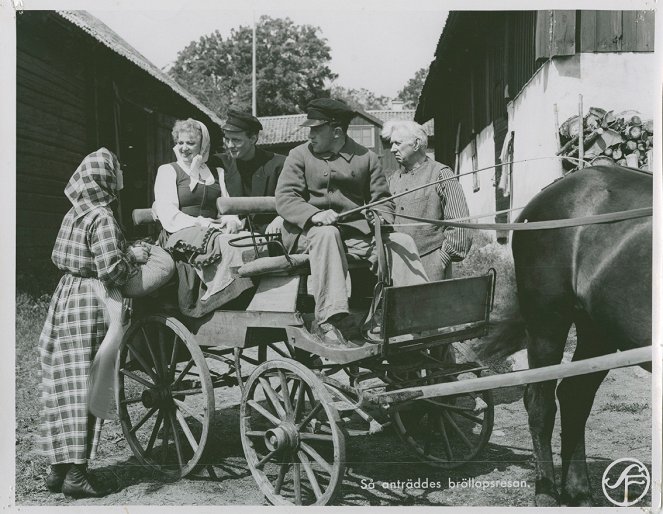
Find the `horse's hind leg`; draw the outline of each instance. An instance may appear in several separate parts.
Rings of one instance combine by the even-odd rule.
[[[558,504],[558,495],[555,485],[555,479],[551,443],[556,413],[555,391],[556,381],[527,384],[524,397],[524,401],[528,414],[528,421],[533,444],[533,449],[536,462],[536,472],[535,493],[537,506],[554,506]],[[541,367],[560,363],[571,321],[566,322],[558,319],[553,319],[554,323],[529,322],[528,360],[530,368]]]
[[[592,504],[588,472],[585,453],[585,426],[598,388],[607,374],[607,370],[590,374],[566,378],[561,381],[557,391],[557,396],[560,404],[562,457],[562,493],[561,500],[563,504],[572,506]],[[592,322],[584,316],[576,321],[578,343],[573,357],[573,361],[599,356],[609,351],[604,340],[600,336]]]

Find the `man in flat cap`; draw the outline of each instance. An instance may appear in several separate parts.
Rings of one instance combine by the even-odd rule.
[[[316,321],[314,332],[327,343],[350,346],[340,329],[341,321],[349,312],[346,276],[348,269],[346,252],[360,258],[375,260],[372,231],[364,213],[357,213],[339,222],[339,214],[355,208],[390,196],[388,185],[376,154],[360,145],[347,136],[347,129],[355,113],[346,103],[331,99],[315,99],[307,105],[307,119],[302,125],[310,128],[309,141],[291,150],[285,162],[276,190],[276,204],[278,213],[284,220],[282,235],[285,246],[290,252],[309,253],[311,272],[310,280],[316,304],[315,311]],[[405,234],[392,233],[385,235],[394,284],[403,285],[427,282],[413,239]],[[394,202],[388,201],[380,206],[383,219],[389,223],[393,222]]]
[[[230,196],[274,196],[277,182],[285,160],[284,156],[258,148],[256,144],[262,124],[254,115],[233,109],[229,109],[227,120],[222,128],[224,132],[224,144],[226,152],[218,156],[225,171],[225,183]],[[279,216],[261,214],[253,216],[254,227],[262,233],[272,233],[281,231],[282,220]]]

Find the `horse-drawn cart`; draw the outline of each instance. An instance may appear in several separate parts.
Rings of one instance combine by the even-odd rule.
[[[326,505],[340,489],[343,480],[346,436],[373,434],[390,425],[421,461],[443,468],[456,467],[474,458],[489,441],[493,423],[492,389],[527,384],[526,406],[531,423],[537,460],[536,501],[544,505],[558,502],[551,460],[543,458],[550,450],[556,381],[565,378],[557,389],[563,420],[571,429],[561,434],[570,450],[563,453],[562,499],[569,504],[589,503],[583,439],[572,434],[583,433],[585,416],[577,416],[577,399],[588,416],[594,394],[607,370],[651,362],[651,205],[651,179],[651,175],[626,168],[596,167],[568,176],[548,187],[530,202],[514,225],[474,224],[474,228],[520,230],[512,245],[521,306],[525,304],[530,336],[527,353],[534,369],[489,376],[478,362],[457,363],[448,349],[451,343],[483,336],[487,331],[495,284],[495,273],[404,287],[391,287],[382,261],[378,284],[364,262],[351,265],[352,285],[351,309],[359,318],[375,307],[373,293],[382,289],[381,341],[361,342],[352,348],[328,345],[311,333],[313,306],[305,284],[309,267],[305,256],[260,257],[237,270],[240,275],[253,276],[257,288],[249,303],[241,308],[216,311],[201,319],[186,318],[168,295],[135,302],[134,317],[119,352],[117,391],[120,421],[133,452],[140,461],[173,479],[185,476],[200,464],[215,413],[214,389],[232,385],[241,387],[240,434],[247,463],[262,493],[274,504]],[[274,199],[220,199],[219,211],[244,215],[274,210]],[[581,323],[573,362],[559,364],[571,323]],[[415,220],[459,226],[459,221]],[[630,242],[618,246],[621,252],[614,252],[614,240]],[[380,238],[379,216],[375,216],[377,242]],[[588,191],[597,196],[595,203],[587,200]],[[575,254],[585,246],[594,250]],[[605,197],[604,190],[619,192]],[[630,265],[636,254],[639,265]]]
[[[494,271],[480,276],[401,287],[385,286],[382,301],[381,341],[375,342],[358,341],[354,348],[327,345],[310,331],[313,313],[305,282],[309,267],[303,258],[294,264],[287,256],[280,256],[290,263],[287,270],[263,270],[253,277],[257,288],[249,304],[240,310],[218,310],[201,319],[184,318],[168,294],[135,301],[131,325],[124,338],[118,358],[117,397],[122,428],[136,459],[173,480],[186,475],[199,466],[215,416],[215,389],[238,385],[241,389],[240,434],[247,463],[262,493],[274,504],[326,505],[340,489],[344,475],[345,437],[378,432],[390,425],[421,461],[444,468],[454,468],[474,458],[489,441],[493,424],[493,401],[490,391],[477,389],[454,394],[413,398],[398,394],[480,377],[485,368],[474,362],[456,363],[452,353],[443,349],[452,343],[483,336],[487,330],[495,283]],[[351,307],[355,317],[365,316],[372,302],[375,279],[364,263],[357,263],[351,271],[353,277]],[[220,212],[250,215],[258,204],[250,201],[251,213],[230,199],[220,199]],[[259,211],[273,210],[273,201],[263,199]],[[375,401],[381,395],[388,395],[389,401]]]

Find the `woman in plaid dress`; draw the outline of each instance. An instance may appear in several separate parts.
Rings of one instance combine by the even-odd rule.
[[[104,147],[84,159],[67,184],[64,192],[72,204],[61,225],[52,254],[52,261],[64,273],[53,295],[44,327],[40,337],[41,385],[42,410],[41,414],[40,445],[51,464],[51,472],[46,480],[48,488],[53,492],[63,491],[67,496],[84,497],[102,496],[112,491],[108,484],[101,484],[88,475],[86,465],[94,419],[89,417],[87,397],[89,371],[96,352],[106,333],[109,322],[108,313],[99,296],[104,293],[121,302],[119,287],[126,283],[136,266],[147,261],[147,251],[140,246],[128,248],[125,239],[109,205],[113,202],[122,186],[122,173],[117,157]]]

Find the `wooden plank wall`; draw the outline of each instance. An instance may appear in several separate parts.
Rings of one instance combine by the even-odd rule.
[[[17,157],[17,262],[48,260],[62,218],[70,206],[63,193],[66,183],[88,150],[87,112],[88,92],[84,57],[76,46],[68,44],[66,40],[60,40],[61,44],[54,46],[48,31],[26,30],[19,17],[17,28],[17,125],[16,129]]]

